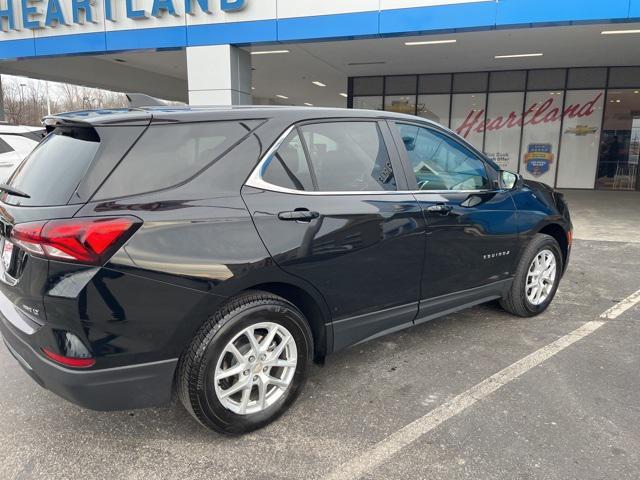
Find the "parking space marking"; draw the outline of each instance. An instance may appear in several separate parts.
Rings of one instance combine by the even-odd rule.
[[[547,345],[491,376],[392,434],[342,465],[326,476],[324,480],[356,480],[382,464],[402,449],[450,419],[522,375],[573,344],[596,331],[607,322],[603,320],[588,322],[570,333]],[[640,290],[615,305],[599,316],[603,319],[612,320],[640,302]]]
[[[603,313],[600,317],[607,319],[612,320],[616,318],[626,311],[634,306],[640,302],[640,289],[634,293],[621,301]]]

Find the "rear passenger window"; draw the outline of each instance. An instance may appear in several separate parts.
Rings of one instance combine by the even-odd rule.
[[[214,162],[250,132],[250,128],[242,122],[209,122],[151,126],[114,170],[98,193],[97,198],[103,199],[144,193],[171,187],[186,181]]]
[[[300,138],[297,132],[293,131],[284,141],[268,162],[267,168],[263,176],[263,180],[274,185],[295,190],[313,190],[313,186],[308,164]]]
[[[390,159],[377,123],[364,122],[329,122],[302,126],[300,129],[308,150],[312,167],[316,177],[318,191],[383,191],[396,190],[396,184]]]

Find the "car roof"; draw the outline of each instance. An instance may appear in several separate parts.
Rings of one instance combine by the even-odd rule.
[[[249,106],[157,106],[138,108],[104,109],[67,112],[46,117],[43,121],[45,125],[72,124],[109,125],[163,123],[181,123],[186,122],[276,118],[289,119],[292,123],[307,120],[330,118],[387,118],[403,120],[419,120],[430,123],[435,123],[429,120],[409,115],[391,112],[369,110],[338,108],[283,106],[266,106],[253,105]]]

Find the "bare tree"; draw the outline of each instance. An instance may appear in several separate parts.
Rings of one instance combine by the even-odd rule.
[[[37,126],[41,123],[41,119],[47,114],[47,96],[44,82],[13,77],[3,76],[2,91],[4,98],[6,121],[12,124]],[[93,109],[123,108],[127,106],[125,94],[104,90],[69,84],[52,84],[53,88],[49,88],[51,109],[52,113]]]

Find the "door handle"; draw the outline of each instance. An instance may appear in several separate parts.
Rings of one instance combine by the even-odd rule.
[[[297,209],[293,211],[286,211],[278,213],[278,219],[285,221],[309,222],[314,219],[316,219],[321,215],[315,211],[310,211],[307,209]]]
[[[434,204],[436,205],[431,205],[427,207],[427,211],[430,213],[437,213],[441,215],[447,215],[452,211],[452,207],[450,205],[442,204]]]

